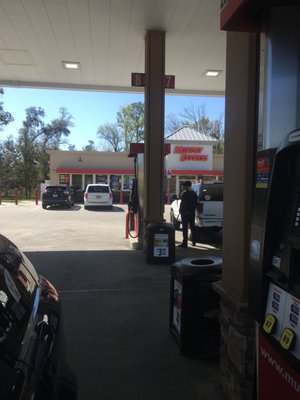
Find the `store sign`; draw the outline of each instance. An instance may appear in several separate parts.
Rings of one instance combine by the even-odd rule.
[[[181,155],[180,156],[180,161],[208,161],[208,155],[206,154],[202,154],[204,148],[202,147],[194,147],[176,146],[173,153]]]

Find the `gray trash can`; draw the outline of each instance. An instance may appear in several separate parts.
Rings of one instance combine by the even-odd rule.
[[[147,232],[148,236],[147,257],[146,262],[150,264],[172,264],[175,260],[175,229],[173,224],[165,222],[158,222],[156,223],[151,223],[148,225]]]
[[[212,283],[221,279],[222,258],[213,256],[211,257],[189,258],[182,259],[171,266],[170,301],[170,311],[169,324],[170,332],[175,339],[180,349],[182,355],[203,359],[215,359],[219,357],[220,337],[219,314],[220,309],[219,302],[219,296],[212,288]]]

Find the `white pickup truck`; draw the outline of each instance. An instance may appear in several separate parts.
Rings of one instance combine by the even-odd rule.
[[[208,228],[217,231],[221,230],[223,227],[223,183],[219,182],[210,183],[202,184],[199,196],[198,205],[196,209],[195,218],[195,224],[197,228]],[[174,224],[176,230],[180,229],[181,225],[181,217],[179,211],[181,199],[176,199],[171,203],[170,218],[170,222]],[[197,192],[198,189],[199,188],[193,185],[192,188]]]

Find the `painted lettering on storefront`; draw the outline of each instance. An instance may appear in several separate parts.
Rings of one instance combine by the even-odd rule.
[[[174,150],[175,155],[176,154],[180,154],[180,161],[208,161],[208,155],[201,154],[204,148],[205,147],[192,147],[176,146]]]
[[[198,155],[182,154],[180,157],[180,161],[207,161],[208,159],[208,155]]]
[[[200,153],[202,152],[204,148],[202,147],[192,147],[176,146],[174,152],[174,153],[178,154],[189,153]]]

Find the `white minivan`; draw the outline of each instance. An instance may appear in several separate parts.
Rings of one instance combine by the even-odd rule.
[[[112,207],[113,203],[113,198],[111,189],[109,185],[108,184],[104,184],[100,183],[102,184],[88,184],[85,191],[84,196],[84,208],[86,209],[90,207],[96,207],[103,206]]]

